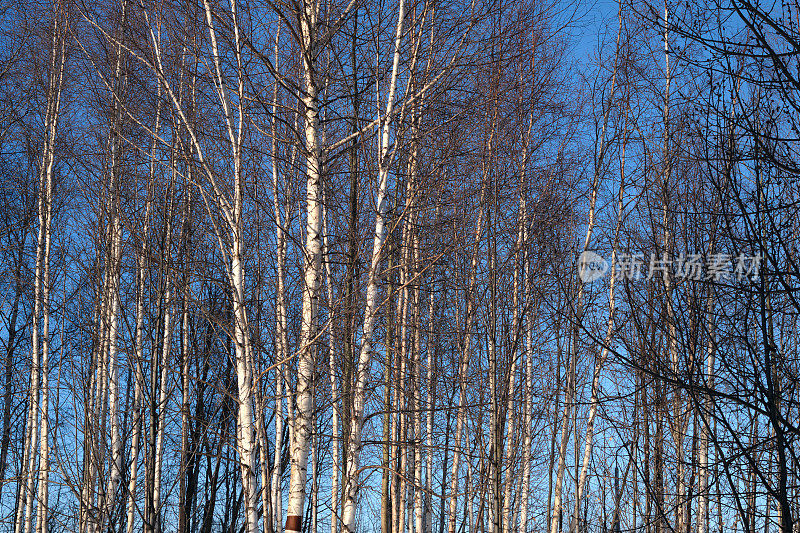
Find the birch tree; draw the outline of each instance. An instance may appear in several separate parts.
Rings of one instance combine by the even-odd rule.
[[[49,407],[50,303],[50,259],[52,227],[54,172],[56,144],[66,61],[66,40],[67,10],[65,5],[58,3],[52,5],[52,33],[47,74],[46,107],[44,122],[45,128],[39,170],[38,197],[38,231],[34,280],[34,297],[33,326],[31,332],[31,364],[30,387],[23,460],[25,479],[25,486],[19,493],[14,533],[31,532],[35,485],[38,481],[36,528],[37,533],[46,533],[48,524],[48,489],[50,465]],[[41,316],[41,340],[39,325]]]

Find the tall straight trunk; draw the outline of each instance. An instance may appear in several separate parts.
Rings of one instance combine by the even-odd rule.
[[[490,300],[488,304],[489,321],[487,335],[489,367],[490,423],[490,448],[488,469],[490,479],[489,483],[491,495],[491,533],[502,533],[501,497],[500,446],[500,430],[498,392],[498,370],[496,333],[497,327],[497,258],[496,229],[493,224],[492,213],[497,217],[497,192],[494,186],[492,207],[488,208],[487,225],[491,233],[489,239],[489,280]]]
[[[520,168],[518,230],[517,245],[515,251],[516,259],[514,267],[514,299],[518,299],[520,269],[522,277],[522,284],[524,292],[522,300],[522,310],[518,309],[518,301],[514,303],[513,328],[515,339],[513,345],[518,347],[524,322],[525,352],[524,410],[521,433],[523,442],[522,457],[522,470],[519,495],[519,527],[523,531],[527,531],[530,480],[532,433],[531,429],[532,413],[533,360],[532,362],[534,311],[532,307],[529,253],[528,233],[527,194],[526,181],[532,128],[534,118],[532,113],[528,119],[527,130],[523,139],[523,149]],[[507,485],[504,504],[509,507],[510,493]],[[507,533],[511,525],[506,528]],[[509,399],[509,412],[511,404]]]
[[[359,233],[358,229],[359,213],[359,203],[358,198],[360,177],[358,148],[361,140],[355,135],[359,130],[359,119],[360,107],[357,48],[358,34],[358,9],[353,12],[353,27],[350,44],[350,62],[352,71],[351,94],[353,113],[350,130],[353,138],[348,148],[348,170],[350,175],[347,265],[344,284],[345,296],[345,317],[343,340],[343,397],[352,399],[351,389],[353,378],[352,374],[356,361],[355,351],[356,305],[357,282],[359,274],[358,250],[359,246]],[[349,424],[352,418],[349,413],[352,402],[342,402],[342,434],[348,436],[350,431]]]
[[[402,311],[404,303],[402,289],[397,291],[397,301],[394,308],[394,323],[392,327],[395,341],[391,347],[394,353],[394,358],[391,375],[393,387],[391,409],[392,413],[391,424],[391,453],[389,467],[392,472],[390,492],[390,533],[397,533],[398,515],[398,504],[400,497],[400,455],[402,451],[401,441],[402,437],[401,430],[403,388],[400,376],[402,363],[401,361],[402,355],[400,351],[400,325],[403,315]],[[398,273],[398,284],[401,288],[404,280]],[[403,265],[403,260],[399,258],[402,252],[396,252],[399,264]],[[399,247],[402,248],[402,242]]]
[[[160,346],[161,350],[157,360],[153,358],[151,374],[151,393],[154,397],[151,409],[151,480],[148,524],[150,531],[157,533],[161,532],[161,493],[165,426],[166,428],[166,406],[168,399],[168,381],[172,336],[172,309],[171,240],[172,229],[170,223],[172,215],[172,203],[170,199],[167,211],[167,222],[165,230],[166,235],[164,252],[166,267],[162,266],[164,279],[162,333]]]
[[[434,453],[433,441],[434,415],[436,400],[436,387],[435,372],[438,368],[438,360],[437,355],[438,340],[436,336],[436,309],[433,290],[429,296],[427,342],[427,399],[426,439],[427,449],[425,483],[425,521],[423,529],[423,533],[432,533],[433,517],[432,501],[433,497],[433,459]],[[438,205],[436,218],[438,219]],[[433,280],[436,276],[431,276]]]
[[[189,222],[192,218],[192,199],[191,188],[187,188],[188,192],[184,210],[180,241],[184,259],[183,269],[181,323],[181,368],[180,372],[181,394],[181,439],[179,473],[180,479],[179,488],[178,531],[186,531],[190,520],[189,513],[190,503],[187,504],[187,493],[189,489],[190,451],[190,436],[191,428],[190,413],[191,391],[190,364],[191,358],[190,341],[190,319],[191,279],[189,273],[191,250],[187,244],[191,241]]]
[[[395,421],[394,437],[395,449],[395,477],[393,485],[393,533],[405,533],[405,529],[407,477],[407,456],[408,448],[407,443],[408,395],[407,375],[408,357],[408,327],[409,295],[408,287],[409,267],[408,247],[409,228],[407,224],[403,228],[403,233],[401,241],[400,286],[396,315],[399,322],[398,349],[398,357],[399,365],[396,366],[394,407],[398,412]]]
[[[411,351],[411,407],[413,427],[413,446],[410,452],[413,456],[413,469],[408,489],[413,492],[413,499],[409,501],[411,532],[422,533],[424,516],[422,484],[422,441],[421,351],[422,347],[420,321],[421,323],[420,292],[421,278],[420,265],[420,240],[417,228],[419,223],[417,209],[418,166],[419,162],[418,128],[419,118],[416,104],[412,104],[411,113],[411,148],[409,152],[407,166],[408,180],[406,218],[405,224],[407,236],[408,258],[410,276],[406,283],[410,289],[410,301],[412,308],[410,321],[412,326]]]
[[[328,311],[329,315],[327,325],[329,366],[328,371],[331,390],[331,428],[332,432],[331,443],[331,520],[330,527],[331,533],[337,533],[339,510],[338,502],[339,480],[339,410],[340,400],[336,372],[334,326],[336,315],[336,309],[334,303],[333,282],[329,252],[327,208],[323,208],[323,250],[326,281]]]
[[[627,131],[625,131],[621,154],[620,182],[618,191],[617,216],[612,245],[611,270],[609,285],[609,298],[607,328],[600,355],[595,364],[591,386],[591,394],[589,411],[586,423],[586,432],[584,450],[580,473],[577,481],[574,511],[570,528],[570,533],[577,533],[580,509],[592,454],[594,435],[594,423],[600,403],[600,382],[602,371],[608,355],[615,325],[616,256],[623,217],[625,184],[624,180],[625,150],[625,143],[627,139]],[[618,14],[618,28],[611,94],[613,99],[616,86],[617,67],[619,59],[622,27],[622,7],[620,3]],[[604,121],[603,134],[608,120],[608,112],[606,112]],[[602,141],[601,154],[605,149],[605,137]],[[594,182],[596,187],[600,184],[597,176]],[[602,169],[595,168],[596,177]],[[593,190],[593,198],[597,196],[597,191]],[[608,106],[610,110],[612,102],[609,102]]]
[[[123,85],[121,37],[124,32],[127,4],[123,2],[119,28],[120,40],[117,44],[113,102],[113,121],[111,125],[110,200],[109,205],[110,209],[109,216],[110,220],[108,241],[110,250],[110,262],[106,275],[109,280],[107,286],[109,293],[106,299],[109,304],[108,318],[106,325],[107,331],[108,369],[108,422],[111,434],[111,463],[100,520],[100,527],[103,527],[112,514],[116,492],[122,477],[122,442],[119,429],[119,400],[118,319],[120,308],[120,289],[122,246],[122,229],[120,209],[120,191],[122,160],[122,113],[121,106]]]
[[[127,505],[126,533],[133,533],[135,515],[137,507],[136,502],[136,495],[138,476],[138,460],[143,422],[142,401],[142,390],[144,379],[142,367],[143,355],[144,307],[144,289],[146,272],[144,250],[138,253],[137,293],[134,358],[134,394],[132,419],[133,427],[133,433],[130,450],[130,458]],[[149,222],[149,212],[150,204],[149,199],[145,210],[145,219],[142,243],[143,249],[147,240]]]
[[[530,496],[531,452],[533,433],[531,426],[532,420],[533,372],[533,333],[534,317],[531,308],[531,288],[532,282],[529,278],[530,274],[530,260],[526,251],[523,255],[525,282],[525,291],[524,304],[529,313],[526,320],[525,332],[526,342],[526,359],[524,400],[525,404],[523,419],[523,450],[522,483],[520,494],[520,512],[519,527],[523,532],[527,532],[528,514]],[[523,240],[524,244],[527,240],[527,230],[525,230]]]
[[[477,278],[477,267],[479,258],[484,210],[483,206],[487,188],[485,168],[478,205],[478,217],[475,231],[468,286],[466,293],[466,309],[464,321],[464,340],[461,349],[458,374],[459,384],[459,405],[457,411],[455,441],[451,471],[448,524],[448,533],[456,533],[456,520],[460,458],[467,408],[466,383],[471,353],[472,329],[475,311],[475,290]],[[497,118],[497,105],[495,105],[488,144],[490,152],[496,130]]]
[[[150,212],[152,203],[150,193],[155,177],[156,155],[156,140],[152,139],[149,166],[149,180],[146,190],[146,200],[143,227],[141,238],[141,246],[137,255],[137,293],[134,360],[135,369],[134,410],[133,417],[134,428],[130,451],[130,464],[128,488],[127,517],[126,533],[133,533],[136,508],[136,494],[138,478],[138,458],[144,421],[143,398],[144,377],[143,372],[144,350],[144,313],[145,283],[147,272],[147,245],[149,238]],[[157,135],[160,125],[161,106],[159,97],[159,103],[157,104],[153,130]],[[160,98],[161,92],[159,85],[157,93]]]
[[[312,485],[310,503],[310,531],[316,532],[318,524],[318,513],[319,491],[318,475],[319,471],[318,464],[318,449],[319,443],[317,430],[312,435],[312,439],[310,452],[311,474]],[[316,428],[316,409],[312,417],[312,427]],[[313,399],[312,404],[316,405]]]
[[[390,248],[387,254],[387,290],[388,294],[387,311],[387,325],[385,329],[385,354],[383,384],[383,404],[385,412],[383,418],[383,468],[381,490],[381,533],[391,533],[393,518],[393,508],[390,483],[392,466],[393,465],[396,439],[392,438],[395,415],[392,402],[393,395],[394,355],[395,338],[394,331],[394,279],[394,249],[391,245],[393,241],[389,241]]]
[[[698,502],[697,527],[697,533],[707,533],[709,529],[709,511],[710,491],[709,458],[710,430],[712,419],[713,400],[709,392],[704,392],[702,397],[700,443],[699,448],[699,487],[700,497]],[[713,295],[709,295],[706,314],[708,323],[707,330],[708,339],[706,347],[705,386],[708,390],[712,390],[714,386],[715,370],[716,332],[713,318],[714,308]]]
[[[102,499],[103,480],[106,476],[105,463],[107,429],[106,425],[109,369],[108,362],[108,327],[111,310],[110,306],[112,274],[112,259],[109,216],[112,212],[113,198],[107,191],[104,195],[105,206],[98,218],[97,227],[105,228],[96,242],[97,288],[95,316],[96,341],[92,351],[93,379],[91,383],[89,412],[88,419],[91,423],[86,440],[88,453],[85,460],[89,463],[88,474],[84,482],[87,498],[86,503],[87,515],[85,526],[87,531],[101,530],[102,524],[104,503]]]
[[[305,0],[299,15],[303,68],[304,90],[301,100],[306,156],[306,236],[300,343],[297,360],[297,380],[296,405],[291,442],[291,471],[285,531],[300,533],[304,513],[309,443],[311,428],[313,375],[315,366],[313,341],[316,331],[317,302],[321,278],[322,234],[322,209],[321,198],[323,163],[323,150],[319,117],[319,100],[316,76],[316,42],[317,20],[319,6],[316,2]]]
[[[38,232],[34,281],[34,307],[31,334],[31,372],[25,440],[23,444],[23,471],[25,484],[18,497],[14,531],[18,533],[22,529],[26,533],[31,532],[35,484],[38,480],[37,532],[44,533],[48,530],[49,435],[49,317],[50,313],[49,296],[49,273],[53,192],[53,169],[55,161],[55,147],[66,58],[65,53],[66,40],[65,25],[66,12],[60,1],[53,5],[53,30],[48,71],[47,106],[44,119],[45,130],[39,171],[38,194]],[[40,354],[39,321],[41,316],[42,325]],[[38,458],[38,471],[36,473],[37,439],[39,443]]]
[[[281,211],[281,204],[279,198],[279,175],[277,129],[278,85],[277,81],[274,86],[271,124],[272,132],[271,155],[272,177],[273,209],[276,231],[276,281],[275,310],[276,316],[275,339],[277,365],[275,369],[275,443],[273,465],[271,476],[271,482],[273,514],[273,531],[280,531],[282,522],[282,488],[281,483],[284,423],[283,397],[284,393],[284,369],[289,349],[286,310],[285,284],[286,256],[287,246],[285,225],[288,220],[288,191],[284,215]],[[278,48],[280,28],[275,37],[275,64],[278,60]]]
[[[122,230],[119,213],[114,212],[111,216],[110,234],[110,268],[106,275],[110,278],[108,285],[108,292],[109,308],[106,325],[107,331],[107,358],[106,381],[108,389],[108,405],[100,407],[108,410],[108,422],[111,434],[111,453],[108,482],[103,491],[105,495],[100,518],[101,527],[110,516],[113,506],[114,496],[121,480],[122,462],[122,443],[119,431],[119,365],[117,360],[118,356],[118,320],[120,304],[119,297],[120,266],[122,251]],[[118,197],[112,192],[112,205],[118,205]]]
[[[556,354],[555,361],[555,375],[553,383],[554,394],[553,409],[552,413],[553,417],[552,428],[550,434],[550,441],[548,465],[548,487],[547,514],[553,507],[553,500],[554,484],[553,473],[556,462],[556,445],[558,429],[558,421],[556,417],[558,412],[561,399],[561,369],[562,349],[563,345],[560,333],[561,325],[559,320],[555,325]],[[549,521],[549,514],[544,518]]]
[[[413,287],[414,321],[413,385],[414,452],[414,474],[413,481],[414,499],[413,503],[415,524],[414,529],[415,533],[423,533],[424,525],[424,515],[423,470],[422,447],[423,440],[422,425],[422,402],[421,351],[420,284],[420,261],[419,236],[414,229],[414,234],[412,238],[412,262],[415,279]],[[412,218],[412,225],[416,226],[416,220]]]
[[[346,494],[342,516],[343,533],[351,533],[353,529],[357,501],[358,477],[361,449],[361,433],[363,425],[363,412],[370,361],[372,353],[372,337],[379,307],[378,296],[378,289],[380,266],[385,238],[385,226],[388,209],[387,195],[388,189],[388,176],[391,163],[389,147],[392,117],[399,72],[400,50],[405,14],[405,0],[400,0],[398,10],[398,20],[395,35],[393,63],[380,144],[376,221],[373,242],[373,247],[367,286],[361,345],[352,397],[352,408],[350,428],[346,447],[347,453],[345,473]]]

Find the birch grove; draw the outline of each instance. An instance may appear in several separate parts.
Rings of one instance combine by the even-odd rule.
[[[0,530],[18,533],[76,532],[413,533],[796,532],[800,522],[797,329],[800,77],[800,5],[734,2],[619,1],[595,6],[556,1],[302,0],[287,3],[244,0],[137,0],[2,2],[0,62],[0,269],[0,402]]]

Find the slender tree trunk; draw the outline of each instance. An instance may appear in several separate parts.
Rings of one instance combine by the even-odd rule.
[[[577,482],[574,512],[570,529],[570,533],[577,533],[580,508],[592,454],[594,434],[594,423],[600,403],[600,382],[602,371],[608,355],[615,325],[616,253],[623,219],[625,182],[624,184],[625,146],[623,142],[621,159],[620,180],[617,207],[617,216],[612,245],[611,270],[609,285],[609,296],[607,330],[593,373],[589,411],[586,423],[586,433],[584,451],[580,473]],[[618,15],[618,28],[614,66],[612,78],[611,98],[613,98],[616,85],[617,68],[620,52],[620,42],[622,30],[622,6],[620,3]],[[600,164],[605,150],[605,136],[601,140],[601,153]],[[608,111],[604,114],[603,134],[604,136],[608,118]],[[595,188],[599,185],[598,176],[602,169],[596,168]],[[596,198],[598,192],[594,189],[591,197]],[[613,102],[608,102],[609,110]],[[594,203],[590,209],[594,210]]]
[[[321,192],[323,175],[323,148],[320,135],[319,102],[316,74],[316,40],[318,3],[305,0],[299,16],[303,63],[304,91],[301,99],[304,124],[306,159],[306,233],[302,315],[299,352],[297,361],[297,401],[291,441],[291,472],[285,531],[299,533],[303,530],[302,521],[305,499],[311,416],[313,407],[311,403],[314,367],[314,352],[312,344],[316,333],[317,302],[321,276],[322,244],[321,240],[322,220]]]
[[[710,430],[712,419],[713,402],[710,393],[706,392],[702,395],[703,401],[701,413],[702,423],[700,434],[699,459],[699,488],[700,496],[698,504],[697,527],[697,533],[707,533],[709,529],[709,507],[710,495],[709,456]],[[716,343],[716,334],[713,317],[714,309],[714,302],[713,295],[709,295],[706,314],[708,323],[707,330],[708,339],[706,347],[705,387],[710,390],[714,388],[714,374]]]
[[[288,220],[288,192],[286,192],[286,209],[282,215],[279,197],[279,174],[277,126],[278,84],[275,83],[272,108],[272,148],[271,152],[273,207],[276,229],[276,269],[277,283],[275,301],[276,317],[275,342],[278,364],[275,370],[275,447],[271,481],[274,531],[280,531],[283,517],[282,498],[282,482],[281,484],[284,426],[284,373],[289,350],[286,310],[285,282],[286,276],[286,257],[287,247],[285,226]],[[281,31],[277,31],[275,41],[275,64],[278,60],[278,44]]]
[[[466,307],[463,345],[461,349],[458,374],[459,378],[459,405],[456,417],[456,424],[455,441],[451,471],[448,524],[448,533],[456,533],[456,527],[459,471],[459,467],[464,428],[466,420],[467,400],[466,396],[467,376],[471,352],[472,328],[474,317],[474,293],[476,284],[477,268],[479,257],[480,240],[482,235],[483,207],[486,191],[486,183],[485,178],[482,183],[477,220],[473,245],[473,251],[470,269],[469,284],[466,295]],[[492,131],[490,135],[489,145],[491,145],[495,131],[497,109],[492,122]]]
[[[14,531],[18,533],[21,529],[28,533],[32,530],[32,515],[35,483],[38,479],[37,533],[48,533],[49,437],[49,354],[50,350],[49,323],[50,310],[49,273],[53,192],[53,169],[55,161],[55,144],[61,104],[62,88],[66,59],[65,53],[66,41],[66,11],[60,1],[53,6],[53,33],[50,51],[50,61],[48,73],[47,106],[44,123],[45,129],[39,173],[38,196],[38,233],[34,279],[34,308],[31,333],[31,377],[23,461],[25,487],[19,494]],[[37,438],[39,442],[38,472],[36,472]],[[39,325],[40,315],[42,322],[41,341],[39,337]]]
[[[346,496],[342,517],[343,533],[352,533],[355,516],[361,448],[361,433],[363,425],[363,410],[372,349],[373,332],[378,310],[378,291],[379,271],[385,238],[385,227],[387,212],[388,175],[391,162],[389,151],[390,131],[399,71],[400,49],[405,13],[405,0],[400,0],[398,11],[398,20],[395,39],[392,71],[381,138],[379,166],[376,219],[372,255],[368,279],[361,347],[353,392],[351,422],[347,445],[347,465],[345,469]]]
[[[156,153],[156,140],[152,139],[149,166],[149,181],[146,189],[147,193],[141,242],[137,257],[138,273],[138,279],[135,336],[135,368],[134,415],[134,428],[130,452],[130,464],[128,492],[126,533],[133,533],[135,513],[137,509],[136,496],[138,477],[138,458],[144,422],[143,401],[142,389],[144,385],[143,365],[144,357],[144,325],[145,293],[147,245],[149,238],[150,213],[151,207],[150,191],[155,179]],[[159,133],[161,108],[160,101],[157,105],[153,131]],[[160,85],[157,94],[161,95]]]

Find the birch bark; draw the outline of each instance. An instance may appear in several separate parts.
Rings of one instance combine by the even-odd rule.
[[[400,0],[398,10],[398,20],[395,35],[393,63],[380,146],[376,220],[366,297],[361,347],[353,392],[352,422],[347,444],[347,465],[345,469],[346,496],[342,516],[342,528],[345,533],[352,533],[355,515],[361,447],[361,434],[363,423],[363,411],[369,362],[372,354],[372,337],[378,309],[378,291],[379,271],[385,237],[385,225],[388,208],[387,200],[389,167],[391,163],[389,152],[390,131],[399,72],[400,50],[405,14],[405,0]]]
[[[624,173],[624,144],[622,150],[621,175],[618,194],[617,211],[617,217],[612,246],[611,269],[609,288],[609,296],[607,329],[600,355],[596,362],[592,377],[590,406],[586,424],[586,431],[584,451],[580,473],[577,481],[574,511],[569,529],[573,533],[577,532],[579,520],[580,506],[583,500],[583,495],[593,448],[594,424],[600,401],[600,381],[603,368],[607,358],[615,324],[615,304],[616,260],[617,248],[623,217]],[[600,153],[598,164],[602,165],[606,149],[605,131],[617,84],[617,70],[619,61],[622,26],[622,8],[620,3],[618,14],[618,29],[614,63],[609,100],[604,117]],[[603,171],[601,166],[595,168],[594,187],[592,193],[593,202],[597,195],[597,188],[599,184],[599,175]],[[590,210],[594,211],[594,204]],[[627,130],[625,134],[627,139]]]
[[[62,87],[66,60],[65,52],[66,40],[66,11],[60,1],[52,6],[52,35],[48,73],[47,105],[44,120],[45,127],[39,172],[38,193],[38,232],[34,281],[34,307],[31,334],[31,369],[28,414],[23,454],[24,489],[19,491],[14,531],[18,533],[22,529],[27,533],[32,530],[32,515],[35,485],[38,480],[37,532],[46,533],[48,521],[49,443],[49,354],[50,350],[49,323],[50,310],[49,273],[53,192],[53,169],[55,161],[55,145],[61,106]],[[37,440],[39,445],[38,467],[35,460]],[[41,316],[41,341],[38,323]]]
[[[285,531],[300,533],[304,513],[307,466],[311,429],[313,375],[315,366],[313,341],[316,335],[317,307],[321,276],[322,240],[322,211],[321,196],[323,164],[323,150],[319,117],[319,92],[316,76],[316,40],[319,4],[312,0],[305,0],[299,15],[303,70],[304,90],[301,98],[306,157],[306,234],[300,346],[298,351],[296,404],[291,443],[291,471]]]

